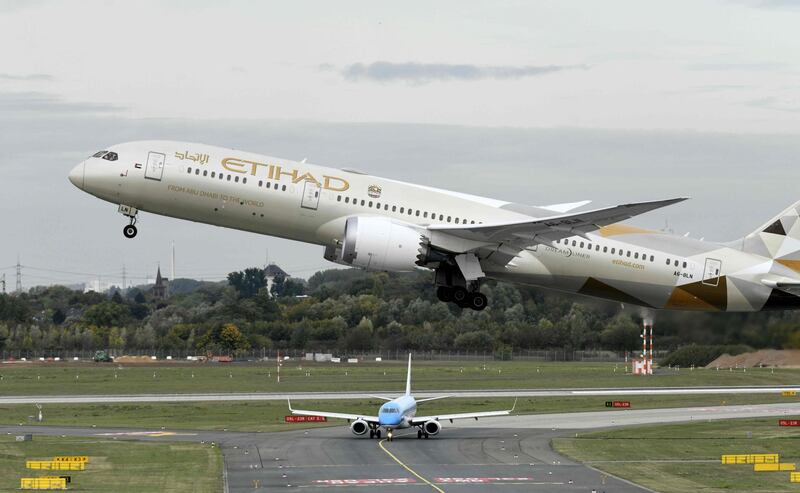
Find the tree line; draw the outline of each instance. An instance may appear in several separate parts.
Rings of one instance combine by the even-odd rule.
[[[507,351],[525,349],[549,349],[584,350],[598,349],[639,351],[641,344],[641,318],[638,308],[530,287],[488,281],[482,290],[490,299],[490,307],[479,313],[437,301],[430,273],[419,272],[399,274],[332,269],[316,273],[308,280],[277,277],[268,291],[264,269],[252,268],[229,274],[227,281],[213,283],[179,278],[170,284],[171,296],[165,300],[154,299],[151,285],[108,293],[81,293],[60,286],[40,287],[15,295],[0,295],[0,350],[33,352],[41,355],[51,351],[108,349],[121,354],[128,350],[193,351],[199,353],[232,354],[249,349],[303,349],[311,351],[359,352],[372,350]],[[657,312],[655,321],[657,349],[672,349],[686,345],[735,345],[751,348],[800,348],[800,314],[789,312],[739,314],[719,313]]]

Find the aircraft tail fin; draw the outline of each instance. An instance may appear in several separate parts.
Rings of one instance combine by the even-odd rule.
[[[405,394],[407,396],[411,394],[411,353],[409,353],[408,366],[407,374],[407,378]]]
[[[800,201],[798,201],[742,239],[740,247],[742,251],[774,259],[795,270],[800,270]]]

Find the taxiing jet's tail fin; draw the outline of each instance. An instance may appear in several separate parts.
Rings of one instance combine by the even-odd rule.
[[[408,365],[407,376],[407,380],[405,394],[407,396],[411,394],[411,353],[409,353]]]
[[[795,270],[800,272],[800,202],[796,202],[753,232],[741,240],[741,250],[773,259]]]

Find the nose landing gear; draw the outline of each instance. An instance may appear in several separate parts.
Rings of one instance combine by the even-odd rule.
[[[123,234],[125,237],[130,239],[135,237],[138,231],[135,225],[137,221],[138,210],[133,207],[120,204],[118,211],[130,219],[130,223],[123,228]]]

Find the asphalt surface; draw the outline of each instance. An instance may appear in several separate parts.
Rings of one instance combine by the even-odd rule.
[[[550,441],[553,437],[568,436],[586,429],[669,422],[772,416],[800,415],[800,403],[781,404],[638,410],[515,416],[445,423],[439,436],[419,440],[413,430],[399,430],[392,442],[353,436],[346,425],[327,428],[270,433],[214,432],[171,430],[145,430],[27,426],[1,426],[0,432],[12,434],[24,433],[113,437],[118,439],[214,442],[222,447],[225,463],[227,492],[278,491],[302,491],[332,489],[337,492],[377,490],[383,492],[433,491],[570,492],[639,492],[650,491],[570,460],[552,451]]]
[[[238,433],[29,426],[0,426],[1,433],[93,436],[150,441],[204,441],[221,445],[226,467],[226,492],[281,491],[378,491],[388,493],[416,491],[457,492],[501,491],[506,492],[604,492],[635,493],[650,491],[569,460],[553,452],[549,445],[551,437],[572,435],[573,431],[494,429],[446,429],[436,437],[418,440],[411,430],[398,431],[392,442],[353,436],[346,426],[274,433]]]
[[[264,392],[262,393],[206,393],[107,395],[52,395],[6,396],[0,397],[0,404],[103,403],[166,402],[237,401],[269,401],[295,399],[329,400],[344,399],[363,399],[369,396],[364,392],[308,392],[288,393]],[[618,396],[647,395],[690,395],[713,394],[775,394],[784,391],[793,391],[800,392],[800,386],[724,386],[720,387],[661,387],[560,389],[532,390],[516,389],[481,391],[465,391],[449,390],[414,392],[416,399],[444,395],[459,398],[522,397]],[[398,396],[397,390],[368,392],[372,395]]]

